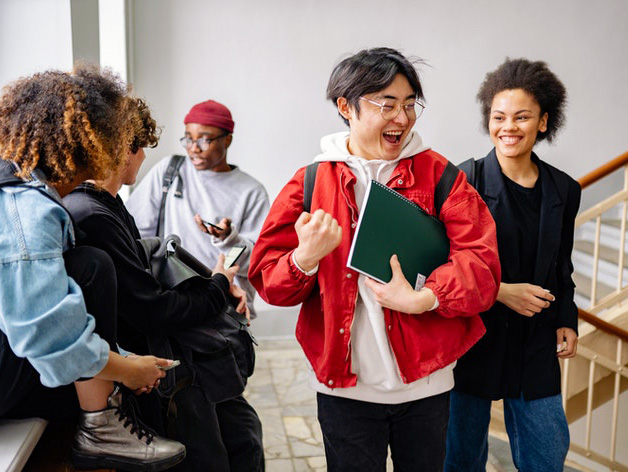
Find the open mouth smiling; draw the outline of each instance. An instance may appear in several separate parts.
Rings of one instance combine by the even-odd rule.
[[[385,140],[390,143],[392,144],[396,144],[400,142],[403,132],[404,131],[385,131],[383,134]]]
[[[511,145],[519,143],[523,138],[519,136],[512,136],[508,135],[510,136],[500,136],[499,138],[504,144]]]

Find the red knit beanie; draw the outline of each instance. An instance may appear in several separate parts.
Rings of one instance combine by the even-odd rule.
[[[193,123],[208,126],[215,126],[231,133],[234,128],[234,122],[228,108],[221,104],[212,100],[207,100],[209,101],[202,102],[193,106],[185,117],[184,124]]]

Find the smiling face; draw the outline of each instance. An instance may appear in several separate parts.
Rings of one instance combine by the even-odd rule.
[[[216,172],[224,172],[232,170],[226,161],[227,150],[232,140],[232,135],[228,134],[218,139],[212,140],[207,150],[203,151],[195,144],[187,148],[188,154],[196,170],[210,170]],[[195,140],[202,138],[214,138],[225,134],[225,131],[217,127],[203,125],[196,123],[188,123],[185,127],[185,136]]]
[[[501,91],[494,96],[491,106],[488,128],[490,137],[495,147],[498,159],[530,159],[532,150],[537,138],[537,133],[547,130],[547,113],[541,114],[541,109],[535,98],[530,94],[522,89],[511,89]]]
[[[395,118],[388,120],[383,119],[379,107],[365,100],[360,101],[360,110],[359,117],[355,108],[349,105],[344,97],[339,97],[338,102],[339,113],[349,121],[350,133],[348,146],[350,153],[367,159],[395,160],[400,154],[402,147],[416,120],[409,120],[402,108]],[[412,103],[416,99],[416,94],[405,76],[397,74],[391,84],[381,91],[363,95],[367,99],[382,104],[386,103],[391,105]]]

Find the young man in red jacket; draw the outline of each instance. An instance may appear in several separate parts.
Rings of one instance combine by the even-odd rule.
[[[403,55],[393,49],[378,48],[363,51],[342,61],[333,71],[326,92],[350,130],[322,138],[322,153],[314,159],[319,163],[312,199],[312,213],[303,212],[304,169],[300,169],[279,194],[267,218],[251,258],[249,278],[262,297],[272,305],[302,305],[296,332],[311,367],[311,386],[317,391],[318,415],[322,429],[329,471],[384,471],[389,445],[396,470],[443,470],[450,390],[453,386],[453,368],[457,359],[481,337],[485,330],[478,313],[494,304],[500,277],[495,225],[484,202],[459,173],[439,215],[451,243],[447,262],[433,271],[418,290],[405,279],[396,256],[391,257],[392,281],[382,285],[345,266],[368,182],[372,179],[389,186],[434,215],[434,189],[448,161],[425,145],[413,127],[422,110],[423,91],[415,68]]]

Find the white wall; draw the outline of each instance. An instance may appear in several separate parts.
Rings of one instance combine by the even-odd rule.
[[[318,151],[320,136],[344,128],[332,105],[324,99],[329,72],[340,59],[363,48],[387,45],[426,59],[431,65],[422,69],[428,107],[416,126],[426,141],[456,164],[470,156],[483,156],[490,148],[490,141],[480,130],[479,108],[474,97],[485,73],[500,64],[506,56],[545,60],[567,86],[569,93],[568,122],[553,146],[538,146],[539,155],[578,177],[628,149],[626,134],[628,99],[625,86],[628,75],[628,2],[624,0],[529,0],[525,1],[387,0],[228,0],[132,0],[134,61],[133,68],[135,89],[147,98],[164,130],[160,146],[148,153],[149,158],[142,172],[164,155],[184,151],[176,141],[183,133],[182,119],[191,105],[212,97],[231,108],[237,126],[228,159],[263,181],[272,199],[297,168],[309,162]]]
[[[69,0],[0,0],[0,87],[20,77],[51,68],[66,70],[72,67],[72,43],[70,5]]]

